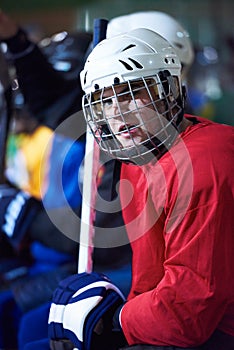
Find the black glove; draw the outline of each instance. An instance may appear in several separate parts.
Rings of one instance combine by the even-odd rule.
[[[114,329],[112,321],[116,310],[123,305],[125,301],[124,297],[120,291],[105,275],[97,273],[81,273],[83,274],[72,275],[61,282],[54,293],[49,316],[49,337],[51,341],[51,349],[57,349],[61,348],[61,342],[64,342],[64,350],[68,345],[69,340],[74,346],[80,350],[115,350],[127,343],[121,330]]]
[[[126,340],[123,333],[118,321],[119,313],[123,306],[122,302],[116,310],[116,305],[113,305],[100,319],[96,325],[93,332],[90,345],[90,350],[117,350],[121,347],[127,344]],[[115,326],[118,322],[118,327]]]
[[[18,249],[33,219],[36,214],[42,207],[41,202],[32,197],[27,193],[15,188],[3,184],[0,188],[0,232],[5,235],[10,243],[14,248]]]

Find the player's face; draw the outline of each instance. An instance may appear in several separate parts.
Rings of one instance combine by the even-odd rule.
[[[102,112],[105,117],[112,132],[123,147],[130,147],[134,144],[139,144],[146,140],[151,136],[157,134],[158,131],[162,129],[164,123],[162,119],[165,119],[165,125],[167,120],[161,116],[164,110],[163,105],[159,98],[157,91],[157,86],[154,80],[150,79],[147,86],[141,81],[132,83],[130,89],[129,84],[125,83],[115,87],[113,92],[113,88],[105,89],[102,96]]]

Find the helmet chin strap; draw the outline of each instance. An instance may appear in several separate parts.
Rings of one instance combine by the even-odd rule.
[[[174,124],[178,131],[179,131],[179,127],[183,119],[185,106],[185,103],[187,95],[186,90],[186,88],[183,84],[181,90],[182,90],[181,94],[179,93],[177,88],[175,85],[173,78],[168,70],[164,70],[164,71],[159,72],[159,77],[161,81],[161,83],[166,94],[168,94],[171,89],[171,91],[173,96],[181,110],[178,114],[177,118],[173,124]]]
[[[179,131],[179,127],[183,119],[185,107],[185,103],[187,95],[186,88],[183,84],[182,86],[182,94],[178,97],[177,102],[180,107],[181,105],[181,110],[176,121],[176,125],[178,128]]]
[[[164,95],[169,95],[169,94],[171,90],[172,95],[177,103],[181,110],[178,114],[177,118],[173,124],[177,129],[178,130],[183,118],[185,105],[186,95],[186,90],[185,86],[182,86],[182,93],[180,94],[178,90],[178,88],[175,83],[173,77],[168,70],[164,70],[159,72],[158,75],[162,85]],[[169,108],[170,110],[170,106],[168,106]],[[169,119],[171,119],[170,116]]]
[[[182,103],[182,107],[184,111],[185,108],[185,104],[187,97],[187,93],[186,86],[184,85],[182,85],[182,99],[181,97]]]

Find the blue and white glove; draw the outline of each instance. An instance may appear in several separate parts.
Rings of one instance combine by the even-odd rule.
[[[68,342],[72,343],[70,348],[76,348],[80,350],[115,350],[127,343],[122,332],[114,332],[112,324],[112,320],[116,310],[124,304],[125,298],[119,289],[111,282],[107,276],[97,273],[83,273],[70,276],[61,282],[54,293],[50,310],[48,324],[48,331],[51,345],[51,349],[69,349]],[[61,342],[64,342],[64,347],[61,346]]]

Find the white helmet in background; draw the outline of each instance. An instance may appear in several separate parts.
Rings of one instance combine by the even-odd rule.
[[[123,161],[139,164],[143,164],[154,158],[159,159],[172,144],[178,134],[178,129],[183,116],[183,97],[181,83],[181,63],[173,47],[161,36],[157,33],[147,29],[140,28],[103,40],[93,50],[89,56],[81,73],[81,81],[82,87],[86,94],[83,98],[83,109],[86,121],[101,149],[113,157]],[[147,135],[142,142],[138,143],[133,139],[133,130],[147,129],[147,123],[158,125],[157,129],[152,132],[146,131]],[[139,93],[145,93],[148,101],[139,108],[137,100]],[[122,125],[116,133],[112,129],[111,124],[118,119]],[[131,142],[126,146],[118,140],[122,137],[127,135]],[[112,102],[118,106],[113,114]],[[146,121],[145,115],[150,115],[150,121]],[[134,124],[128,121],[134,117]]]
[[[192,43],[188,32],[184,29],[180,23],[171,16],[165,13],[157,11],[145,11],[141,12],[138,12],[113,18],[109,21],[107,29],[107,38],[112,37],[121,33],[126,32],[138,28],[144,28],[152,30],[158,33],[162,36],[174,47],[179,58],[181,62],[183,68],[189,69],[194,59],[194,51]]]

